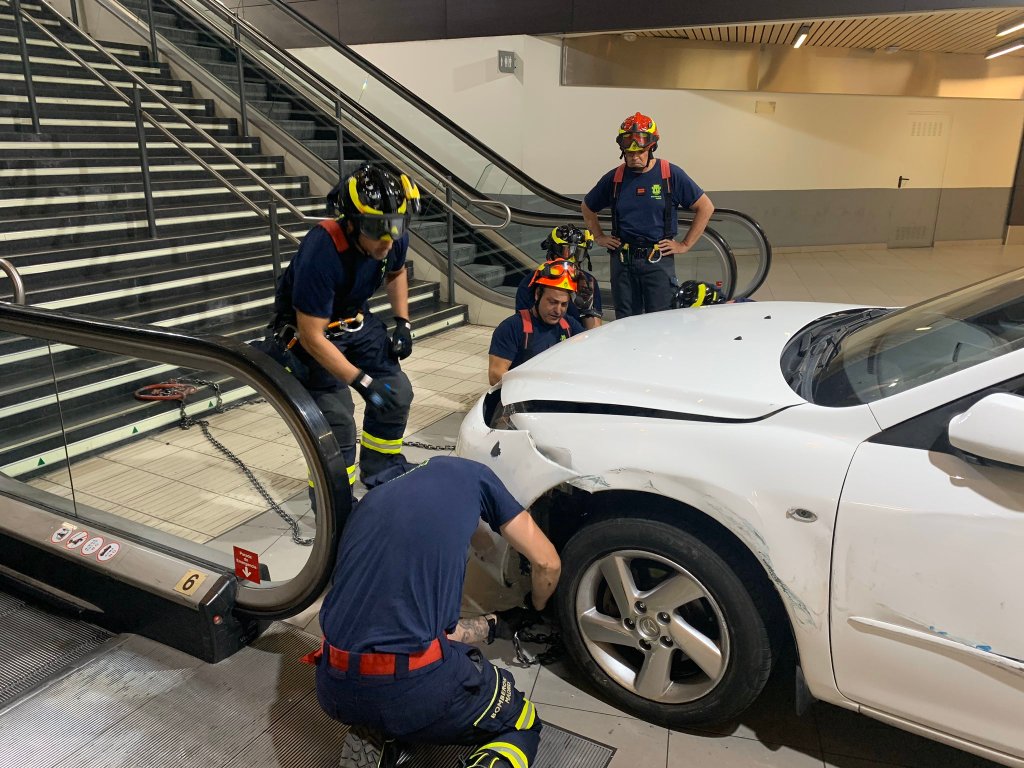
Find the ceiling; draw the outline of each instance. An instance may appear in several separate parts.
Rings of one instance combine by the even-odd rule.
[[[981,54],[1006,42],[1024,36],[1024,30],[1002,37],[996,37],[997,27],[1021,16],[1023,9],[1019,6],[895,15],[837,18],[805,19],[793,21],[690,27],[634,32],[639,37],[689,39],[699,41],[792,45],[802,24],[810,24],[811,32],[804,46],[877,50],[891,49],[966,54]],[[1019,51],[1015,55],[1024,55]]]

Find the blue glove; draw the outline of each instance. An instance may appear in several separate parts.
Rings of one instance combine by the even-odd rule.
[[[382,414],[397,410],[401,405],[396,395],[389,384],[376,380],[362,370],[359,370],[355,379],[351,385],[368,403],[376,407]]]

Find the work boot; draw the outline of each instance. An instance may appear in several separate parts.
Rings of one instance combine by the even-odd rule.
[[[393,740],[387,739],[379,732],[360,726],[351,727],[342,746],[339,768],[397,768],[408,763],[410,756],[408,750]]]

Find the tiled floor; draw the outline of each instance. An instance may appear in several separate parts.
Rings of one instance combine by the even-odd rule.
[[[516,668],[510,644],[500,641],[486,650],[495,663],[509,667],[546,720],[618,748],[612,766],[704,767],[764,766],[773,768],[899,766],[913,768],[990,766],[987,762],[829,705],[817,703],[802,717],[795,716],[790,669],[782,664],[762,697],[738,722],[706,731],[670,731],[637,720],[596,699],[566,666]],[[257,551],[276,579],[295,572],[309,551],[292,543],[285,523],[262,501],[195,428],[187,432],[172,431],[75,466],[76,490],[86,502],[227,552],[233,544]],[[910,303],[1024,265],[1024,246],[946,245],[927,249],[861,249],[777,254],[768,282],[754,297],[760,300],[815,300],[890,305]],[[403,364],[416,393],[406,437],[435,445],[452,445],[462,415],[486,387],[487,346],[492,329],[468,325],[417,342],[413,356]],[[210,419],[213,433],[251,466],[289,513],[299,520],[303,534],[310,533],[304,464],[282,421],[265,405],[250,405]],[[317,604],[289,621],[318,634]],[[55,476],[38,484],[67,494],[66,482]],[[410,447],[405,453],[413,462],[437,452]],[[153,500],[168,492],[176,502],[170,506]]]

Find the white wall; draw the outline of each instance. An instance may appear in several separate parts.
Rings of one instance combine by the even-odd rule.
[[[900,170],[897,136],[907,112],[938,112],[951,114],[952,124],[944,187],[1011,187],[1020,143],[1024,106],[1021,101],[752,93],[746,92],[567,87],[559,85],[560,43],[557,39],[509,36],[357,46],[357,51],[538,180],[561,192],[585,193],[601,173],[617,164],[614,132],[624,116],[638,110],[654,116],[663,135],[660,154],[681,165],[707,190],[782,190],[891,188]],[[497,73],[497,50],[516,50],[522,65],[515,75]],[[332,77],[337,74],[325,50],[298,52]],[[754,114],[757,100],[777,102],[775,114]],[[420,129],[408,115],[395,124],[412,137]]]

